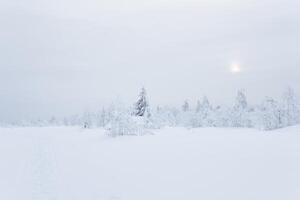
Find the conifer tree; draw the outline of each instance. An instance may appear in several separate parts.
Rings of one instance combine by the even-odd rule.
[[[182,106],[182,111],[184,112],[188,112],[190,109],[189,102],[186,100]]]
[[[200,101],[198,99],[196,107],[196,113],[199,113],[201,109],[201,105],[202,106]]]
[[[280,122],[280,117],[279,106],[278,102],[271,98],[266,98],[262,104],[260,109],[261,109],[260,123],[261,123],[263,129],[266,130],[271,130],[276,129],[281,127]]]
[[[231,119],[233,128],[234,127],[246,127],[250,124],[247,119],[247,109],[248,105],[247,100],[245,93],[241,90],[239,91],[238,91],[235,102],[232,112]]]
[[[142,88],[140,93],[139,96],[138,100],[135,104],[134,107],[134,113],[132,113],[136,116],[140,116],[139,117],[145,116],[145,115],[148,110],[148,105],[149,107],[146,95],[146,91],[145,88]],[[146,114],[148,115],[151,113]]]
[[[282,108],[283,116],[283,120],[284,126],[289,126],[294,125],[299,122],[300,114],[299,106],[297,103],[297,101],[294,92],[292,88],[288,87],[284,93],[283,95]]]
[[[247,100],[245,93],[241,90],[239,90],[237,95],[234,107],[235,110],[244,110],[246,109],[248,105]]]

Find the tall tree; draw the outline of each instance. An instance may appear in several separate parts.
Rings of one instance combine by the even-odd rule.
[[[241,90],[239,90],[237,94],[234,106],[232,112],[231,118],[232,126],[235,127],[244,127],[249,126],[250,123],[248,122],[247,117],[247,109],[248,105],[247,100],[245,93]]]
[[[278,102],[271,98],[266,98],[263,102],[260,108],[260,113],[261,113],[260,117],[260,121],[261,125],[264,130],[271,130],[276,129],[281,127],[280,120],[281,120],[280,117],[279,106]]]
[[[211,105],[207,97],[205,96],[204,95],[202,102],[201,111],[202,109],[202,113],[206,119],[206,117],[207,117],[209,113],[212,109]]]
[[[202,103],[197,106],[197,114],[198,126],[211,126],[211,119],[210,119],[212,112],[212,107],[207,97],[205,95],[202,100]]]
[[[182,104],[182,108],[183,112],[186,112],[190,110],[189,102],[186,100],[185,99],[183,106]]]
[[[139,117],[145,116],[145,115],[148,110],[148,101],[146,96],[146,92],[145,88],[142,88],[138,98],[138,101],[135,103],[134,108],[134,115],[137,116],[141,116]]]
[[[290,126],[295,124],[299,122],[300,114],[299,106],[296,99],[295,94],[292,88],[288,87],[284,93],[283,96],[282,106],[283,114],[283,120],[284,126]]]
[[[246,96],[244,92],[245,91],[239,90],[236,97],[234,108],[236,110],[244,110],[246,109],[248,105]]]
[[[200,101],[198,100],[197,99],[196,112],[197,113],[201,112],[200,111],[202,106]]]

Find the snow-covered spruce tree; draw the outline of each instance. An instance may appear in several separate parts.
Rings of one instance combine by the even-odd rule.
[[[295,96],[295,94],[292,88],[288,87],[284,93],[283,95],[282,102],[282,123],[284,127],[289,126],[296,125],[294,124],[300,123],[300,109],[299,105]]]
[[[199,113],[201,109],[202,106],[200,100],[197,100],[196,109],[196,113]]]
[[[133,116],[135,116],[135,120],[139,125],[144,127],[145,128],[157,128],[157,126],[155,124],[155,120],[154,120],[150,111],[150,107],[148,102],[147,95],[145,88],[142,88],[137,101],[134,105],[133,112]]]
[[[257,123],[258,127],[264,130],[272,130],[276,129],[281,128],[281,124],[280,107],[278,102],[271,98],[266,98],[263,102],[258,113],[258,121]]]
[[[105,109],[104,106],[102,109],[98,111],[95,115],[95,123],[97,127],[105,127],[109,122],[110,114],[108,110],[109,109]]]
[[[187,113],[187,116],[190,121],[189,125],[192,127],[208,127],[215,126],[215,120],[214,110],[210,104],[206,96],[204,96],[202,102],[202,103],[198,100],[197,102],[196,109]]]
[[[133,115],[141,117],[146,115],[144,114],[150,114],[145,112],[149,111],[148,110],[148,103],[146,95],[146,92],[145,88],[142,88],[140,93],[139,96],[138,100],[135,104],[134,106],[134,110]]]
[[[236,101],[234,107],[236,109],[241,109],[245,110],[246,109],[248,105],[246,96],[244,92],[245,91],[239,90],[237,94]]]
[[[92,114],[90,112],[86,111],[82,117],[83,128],[87,129],[92,127],[93,123],[92,122]]]
[[[185,100],[182,106],[182,110],[180,114],[180,125],[186,127],[194,127],[194,124],[193,126],[195,120],[193,116],[194,114],[193,110],[190,108],[190,104],[189,104],[188,100]]]
[[[207,97],[205,96],[204,95],[200,109],[198,112],[199,119],[199,123],[200,123],[202,127],[208,127],[213,126],[212,111],[212,107]]]
[[[200,114],[201,108],[202,106],[200,101],[198,99],[197,101],[195,110],[190,113],[191,117],[190,115],[190,123],[191,127],[195,128],[200,127],[202,126],[201,122],[201,118]]]
[[[53,116],[48,120],[49,121],[45,123],[49,126],[59,126],[60,124],[58,118],[57,120],[55,116]]]
[[[191,109],[190,108],[188,100],[185,100],[183,105],[182,106],[182,110],[183,112],[187,112]]]
[[[234,127],[249,127],[250,125],[250,121],[248,118],[248,106],[247,99],[245,93],[241,90],[239,90],[236,97],[234,106],[233,107],[231,117],[231,125]]]

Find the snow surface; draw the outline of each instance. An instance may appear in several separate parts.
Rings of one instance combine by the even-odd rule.
[[[155,135],[118,137],[114,138],[106,136],[103,130],[99,129],[84,130],[76,127],[40,128],[0,128],[0,200],[7,200],[202,200],[300,200],[300,126],[283,129],[269,132],[246,129],[222,129],[206,128],[189,130],[182,128],[167,128],[155,131]]]

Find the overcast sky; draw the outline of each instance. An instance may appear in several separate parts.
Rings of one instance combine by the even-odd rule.
[[[300,91],[300,1],[294,0],[140,0],[0,0],[0,120],[17,120],[26,118],[45,117],[53,115],[66,115],[105,105],[118,97],[127,103],[134,102],[140,87],[145,86],[152,104],[166,104],[179,105],[186,99],[194,101],[206,94],[213,103],[232,103],[237,89],[244,88],[251,103],[257,103],[265,96],[278,97],[286,86],[292,86],[299,97]],[[233,73],[229,70],[232,63],[238,63],[241,69],[241,73]]]

